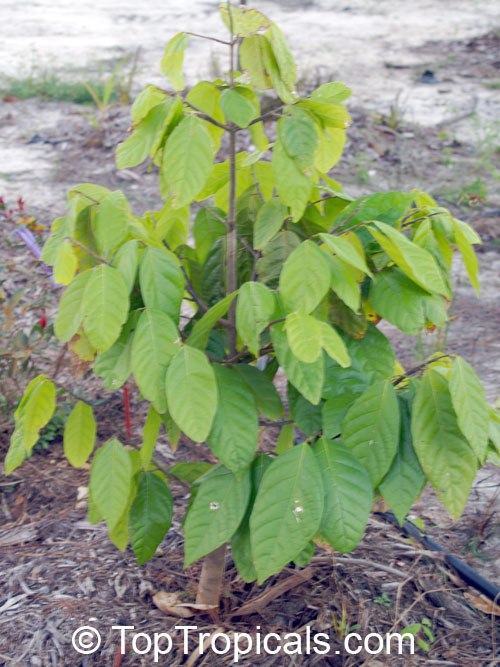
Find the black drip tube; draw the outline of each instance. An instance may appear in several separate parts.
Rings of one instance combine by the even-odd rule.
[[[465,582],[493,601],[498,602],[500,598],[500,588],[480,575],[475,570],[458,558],[450,554],[435,542],[424,534],[414,525],[407,521],[401,526],[392,512],[385,512],[378,515],[399,528],[404,534],[417,540],[429,549],[443,554],[445,560],[457,573]]]

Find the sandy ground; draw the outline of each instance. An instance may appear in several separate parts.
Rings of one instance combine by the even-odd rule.
[[[475,36],[497,27],[500,22],[499,6],[496,0],[304,0],[256,0],[248,4],[264,12],[282,27],[300,61],[302,74],[329,76],[345,81],[354,88],[353,104],[380,110],[386,108],[399,96],[411,119],[421,124],[432,124],[469,105],[474,96],[478,98],[478,111],[486,118],[493,118],[495,92],[481,87],[481,81],[473,80],[457,91],[445,81],[433,86],[417,83],[414,68],[439,68],[443,54],[436,60],[431,53],[425,59],[416,55],[415,50],[430,41],[448,41]],[[217,2],[205,0],[151,0],[141,3],[130,0],[97,0],[76,3],[72,0],[28,0],[24,2],[0,0],[0,25],[7,26],[0,41],[0,73],[17,77],[34,65],[64,69],[95,67],[96,63],[141,48],[142,81],[158,75],[158,62],[167,39],[178,31],[185,30],[223,37],[224,31],[217,12]],[[210,63],[224,67],[224,55],[213,43],[196,40],[189,52],[185,66],[192,79],[209,73]]]

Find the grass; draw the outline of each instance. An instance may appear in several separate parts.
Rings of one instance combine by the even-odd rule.
[[[68,102],[85,105],[95,104],[97,100],[106,99],[108,103],[129,103],[132,84],[136,73],[139,51],[131,55],[127,55],[114,64],[105,74],[90,77],[81,72],[69,72],[65,75],[56,70],[43,69],[33,66],[26,76],[5,78],[0,83],[0,98],[11,97],[21,100],[33,98],[39,98],[48,101]]]
[[[68,81],[55,72],[34,70],[23,78],[8,78],[0,87],[0,97],[14,97],[20,100],[24,100],[36,97],[48,101],[54,101],[69,102],[79,104],[93,104],[93,98],[83,81]],[[107,82],[100,80],[90,82],[92,88],[103,94]],[[115,92],[115,102],[119,99],[118,93]]]

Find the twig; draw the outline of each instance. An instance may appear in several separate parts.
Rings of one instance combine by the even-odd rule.
[[[226,46],[230,46],[231,44],[232,43],[221,39],[192,32],[185,32],[185,34],[198,38],[203,39],[210,41],[216,42],[222,44]]]
[[[450,355],[444,354],[433,358],[409,370],[405,373],[396,377],[393,382],[393,386],[395,387],[409,377],[417,374],[424,369],[430,364],[445,358],[450,358]]]
[[[286,105],[281,105],[269,111],[254,119],[249,123],[248,127],[249,127],[262,121],[274,116],[278,116],[281,114],[279,113],[285,106]]]
[[[200,118],[226,131],[229,129],[227,125],[221,123],[209,115],[204,112],[184,98],[184,103],[199,114]]]
[[[439,211],[437,212],[431,213],[418,218],[412,220],[408,220],[408,222],[403,222],[402,226],[400,227],[404,228],[412,225],[418,222],[420,222],[424,221],[429,218],[439,215],[445,215],[446,213],[443,211]],[[451,216],[450,217],[452,216],[448,213],[447,214]]]
[[[93,257],[101,263],[111,266],[111,264],[92,250],[80,242],[70,237],[66,237],[65,240],[69,241],[83,250],[88,254]]]

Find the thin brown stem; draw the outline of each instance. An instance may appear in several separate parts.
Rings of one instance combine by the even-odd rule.
[[[254,119],[249,123],[248,127],[263,121],[269,118],[275,117],[281,115],[280,112],[284,107],[286,105],[282,105],[278,107],[269,111]]]
[[[209,115],[205,113],[200,109],[185,99],[183,100],[185,105],[197,112],[200,118],[226,131],[229,129],[227,125],[221,123]]]
[[[92,257],[99,261],[101,263],[111,266],[111,264],[106,260],[89,248],[80,242],[70,237],[66,237],[65,240],[69,241],[83,250]]]
[[[192,32],[185,32],[185,34],[198,38],[202,39],[219,43],[226,46],[230,46],[230,42],[221,39]]]
[[[450,358],[450,355],[444,354],[433,358],[417,366],[410,369],[403,374],[396,377],[393,382],[393,386],[395,387],[405,381],[408,377],[416,375],[421,371],[428,367],[431,364],[435,362],[443,359]]]

